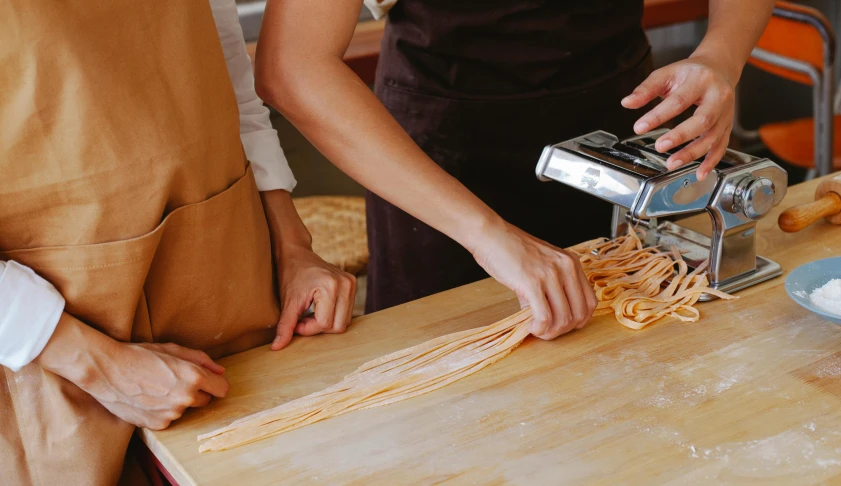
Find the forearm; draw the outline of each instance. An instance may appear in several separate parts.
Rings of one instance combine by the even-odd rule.
[[[502,223],[500,219],[480,200],[430,159],[414,142],[371,92],[342,61],[343,41],[326,42],[319,38],[325,32],[343,32],[348,37],[352,34],[353,22],[335,18],[336,12],[297,12],[298,2],[283,0],[269,3],[258,47],[257,62],[257,87],[261,97],[281,111],[321,152],[343,171],[375,193],[472,250],[485,227]],[[302,25],[301,16],[319,19],[319,28]],[[353,12],[346,16],[355,22]]]
[[[106,356],[110,353],[117,342],[106,335],[87,325],[65,312],[61,317],[51,337],[46,346],[34,362],[45,369],[59,375],[85,389],[93,378],[97,367],[98,355]]]
[[[716,59],[727,70],[726,74],[733,85],[737,83],[744,67],[753,49],[763,32],[769,19],[775,3],[773,0],[709,0],[709,23],[706,35],[691,57],[702,56]]]

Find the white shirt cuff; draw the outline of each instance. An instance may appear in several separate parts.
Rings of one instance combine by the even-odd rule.
[[[282,149],[279,143],[276,130],[272,129],[241,133],[241,138],[247,159],[251,162],[258,190],[262,192],[267,191],[281,189],[291,193],[297,183]]]
[[[28,268],[13,261],[0,262],[0,364],[15,371],[27,365],[39,355],[46,345],[53,333],[65,307],[65,301],[59,292],[47,281]]]
[[[388,12],[394,5],[398,0],[364,0],[364,4],[369,10],[372,14],[374,18],[378,20],[385,16]]]

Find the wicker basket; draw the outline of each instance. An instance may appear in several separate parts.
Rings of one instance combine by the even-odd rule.
[[[356,275],[364,275],[369,259],[365,215],[365,199],[361,197],[337,196],[314,196],[293,199],[295,206],[302,220],[312,235],[313,249],[321,258],[347,272]]]

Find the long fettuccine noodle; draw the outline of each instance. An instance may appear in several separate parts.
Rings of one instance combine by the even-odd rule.
[[[200,452],[227,449],[276,435],[326,419],[354,411],[394,403],[438,389],[473,373],[503,358],[528,336],[532,313],[526,308],[492,325],[446,335],[368,362],[336,384],[326,389],[235,421],[227,426],[199,436]],[[666,317],[693,322],[698,320],[699,314],[694,305],[703,293],[709,293],[726,300],[733,297],[709,288],[703,265],[688,273],[688,267],[675,249],[665,252],[656,248],[645,248],[634,230],[627,235],[613,240],[595,240],[570,248],[579,255],[586,275],[593,286],[599,302],[595,315],[613,313],[618,321],[627,327],[638,329]]]
[[[475,372],[503,358],[522,342],[529,333],[528,324],[531,319],[531,310],[525,309],[492,325],[446,335],[407,349],[390,354],[364,364],[337,384],[324,390],[233,422],[228,426],[200,436],[199,440],[208,440],[200,446],[200,451],[222,450],[272,436],[322,420],[356,410],[375,407],[401,401],[437,389]]]

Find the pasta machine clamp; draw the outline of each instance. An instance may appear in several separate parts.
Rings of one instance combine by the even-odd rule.
[[[721,162],[703,181],[698,180],[695,173],[701,161],[695,161],[673,171],[667,171],[665,160],[684,146],[678,146],[663,155],[654,149],[655,140],[667,130],[662,129],[621,141],[609,132],[597,131],[545,148],[536,168],[537,177],[542,181],[554,180],[591,194],[613,204],[612,237],[624,234],[629,224],[647,228],[645,240],[646,245],[678,248],[689,267],[695,268],[709,259],[708,278],[711,288],[725,292],[734,292],[783,274],[780,265],[756,254],[756,222],[782,201],[787,189],[787,172],[768,158],[760,158],[728,149]],[[672,222],[657,219],[702,212],[710,214],[712,236],[708,237]],[[710,300],[712,296],[704,295],[701,300]]]

